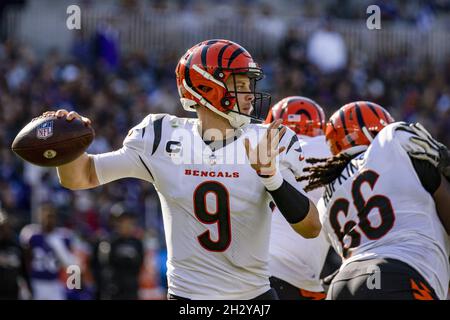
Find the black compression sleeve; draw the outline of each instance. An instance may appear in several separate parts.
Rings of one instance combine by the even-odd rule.
[[[421,182],[423,187],[433,196],[436,190],[437,190],[441,183],[441,175],[438,169],[431,164],[427,161],[417,159],[410,157],[416,172]]]
[[[276,205],[287,221],[291,224],[295,224],[303,220],[307,216],[310,207],[309,198],[304,195],[291,185],[284,179],[282,184],[277,190],[269,191]]]

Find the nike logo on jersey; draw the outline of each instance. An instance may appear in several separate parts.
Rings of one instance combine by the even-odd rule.
[[[303,152],[301,146],[299,146],[299,148],[293,150],[295,151],[301,154],[299,156],[299,161],[303,161],[305,158],[303,154]]]

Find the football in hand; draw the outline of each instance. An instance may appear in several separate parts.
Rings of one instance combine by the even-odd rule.
[[[54,167],[66,164],[78,158],[88,147],[92,143],[95,134],[93,128],[78,119],[74,119],[69,121],[64,117],[58,118],[55,116],[42,116],[34,119],[23,128],[16,136],[12,144],[12,150],[23,159],[35,165],[46,167]]]

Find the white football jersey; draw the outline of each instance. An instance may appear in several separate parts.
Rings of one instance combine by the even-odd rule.
[[[366,152],[353,159],[343,171],[340,177],[326,187],[323,197],[319,201],[318,208],[323,226],[335,249],[344,259],[343,267],[353,261],[377,258],[390,258],[399,260],[409,265],[419,272],[431,285],[440,299],[446,299],[449,280],[449,244],[447,234],[439,219],[432,196],[424,189],[411,161],[402,144],[407,143],[411,133],[394,130],[398,124],[394,123],[384,128],[373,141]]]
[[[320,274],[326,258],[329,247],[329,244],[322,230],[317,238],[307,239],[296,233],[282,215],[280,211],[275,207],[272,220],[272,225],[270,245],[270,254],[269,267],[271,275],[283,280],[299,288],[315,292],[322,292],[324,290],[320,283]],[[328,158],[331,154],[325,140],[325,136],[316,136],[318,137],[299,136],[300,142],[303,152],[305,158]],[[323,189],[319,188],[308,193],[308,197],[316,204],[322,195]],[[307,184],[302,181],[303,188]]]
[[[134,177],[146,180],[154,184],[161,202],[168,255],[167,270],[169,293],[191,299],[250,299],[270,290],[268,264],[271,215],[269,204],[271,197],[255,172],[246,160],[244,138],[248,137],[252,146],[256,146],[267,126],[251,124],[238,131],[238,137],[224,147],[213,151],[202,139],[198,131],[198,119],[179,118],[165,114],[148,116],[129,132],[122,149],[109,153],[93,156],[98,178],[101,184],[125,177]],[[294,132],[288,129],[280,143],[288,148],[279,157],[279,164],[283,178],[302,189],[294,178],[301,175],[302,155],[298,139]]]

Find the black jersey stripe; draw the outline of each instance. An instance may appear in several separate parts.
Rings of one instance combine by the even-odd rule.
[[[154,179],[154,178],[151,172],[148,167],[143,160],[139,154],[139,158],[141,162],[151,177],[153,181]]]
[[[162,117],[154,121],[153,125],[154,131],[154,141],[153,145],[152,154],[153,155],[157,149],[161,141],[162,127],[163,120],[165,116]]]

